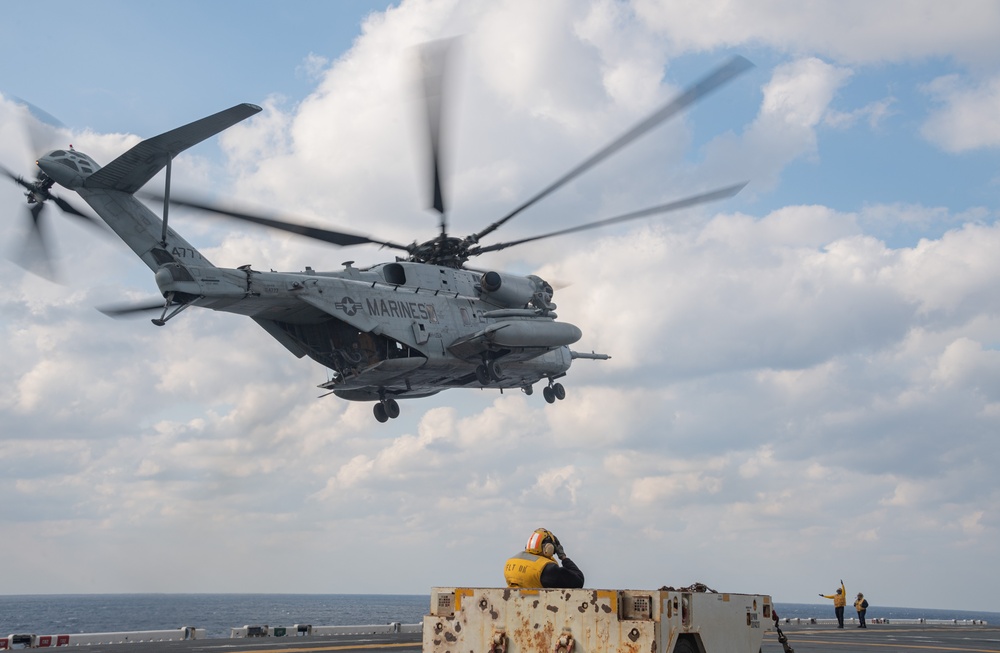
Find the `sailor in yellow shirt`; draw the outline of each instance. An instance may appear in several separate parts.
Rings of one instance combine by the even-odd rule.
[[[827,595],[819,594],[822,598],[831,599],[834,601],[835,612],[838,622],[838,628],[844,628],[844,610],[846,603],[846,591],[842,578],[841,580],[841,586],[834,595]]]
[[[533,588],[582,588],[584,584],[584,573],[567,557],[563,548],[558,539],[549,530],[539,528],[531,534],[524,550],[508,559],[505,565],[504,575],[508,587]],[[562,566],[554,560],[554,556],[559,556]]]
[[[866,611],[869,604],[862,593],[858,592],[854,606],[857,612],[860,625],[857,628],[866,628]]]

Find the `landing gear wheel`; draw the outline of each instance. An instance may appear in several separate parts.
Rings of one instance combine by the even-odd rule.
[[[556,397],[554,392],[551,386],[547,386],[543,388],[542,393],[545,401],[551,404],[556,401]]]
[[[398,403],[394,398],[390,398],[383,401],[384,410],[387,415],[389,419],[394,419],[398,417],[400,413],[400,408]]]
[[[552,387],[552,391],[556,399],[561,400],[565,399],[566,393],[565,389],[561,383],[555,383]]]
[[[485,386],[489,384],[491,380],[489,373],[485,365],[482,364],[477,366],[475,371],[477,379],[481,385]]]
[[[390,416],[387,414],[385,405],[380,402],[374,405],[373,409],[373,413],[375,418],[378,422],[383,423],[387,422]]]
[[[493,381],[500,381],[502,378],[502,368],[497,360],[490,360],[486,366],[487,370],[490,377]]]

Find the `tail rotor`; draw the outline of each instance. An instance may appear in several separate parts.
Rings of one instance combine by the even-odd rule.
[[[45,205],[50,201],[65,214],[102,226],[100,221],[83,213],[67,201],[52,193],[53,180],[40,170],[33,182],[1,165],[0,173],[22,188],[26,201],[29,221],[28,230],[22,245],[11,252],[11,259],[26,270],[50,280],[55,280],[56,275],[46,232]],[[46,113],[22,100],[17,100],[23,111],[21,118],[22,130],[26,140],[36,155],[43,151],[44,147],[52,142],[62,125]]]

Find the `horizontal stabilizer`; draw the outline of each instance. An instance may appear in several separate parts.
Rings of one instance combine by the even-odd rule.
[[[178,154],[198,143],[261,111],[261,107],[244,103],[141,142],[87,178],[84,184],[86,188],[99,188],[134,193],[144,185]]]

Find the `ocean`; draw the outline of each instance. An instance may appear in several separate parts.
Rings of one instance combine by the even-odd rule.
[[[89,594],[85,595],[20,595],[0,596],[0,631],[3,635],[26,633],[43,635],[171,629],[191,626],[205,629],[209,638],[228,638],[232,628],[250,625],[291,626],[296,624],[323,625],[359,625],[421,622],[430,605],[430,595],[342,595],[253,594]]]
[[[16,595],[0,596],[0,636],[15,634],[47,635],[170,629],[192,626],[205,629],[209,638],[228,638],[232,628],[249,625],[289,626],[306,623],[313,626],[386,624],[392,622],[419,623],[429,608],[430,595],[378,595],[220,594],[94,594],[90,595]],[[983,620],[992,624],[1000,624],[1000,613],[935,609],[900,608],[872,606],[867,613],[868,618],[906,619]],[[831,619],[834,615],[831,603],[821,605],[775,603],[780,618],[810,618]],[[854,613],[849,606],[845,616],[853,617]]]

